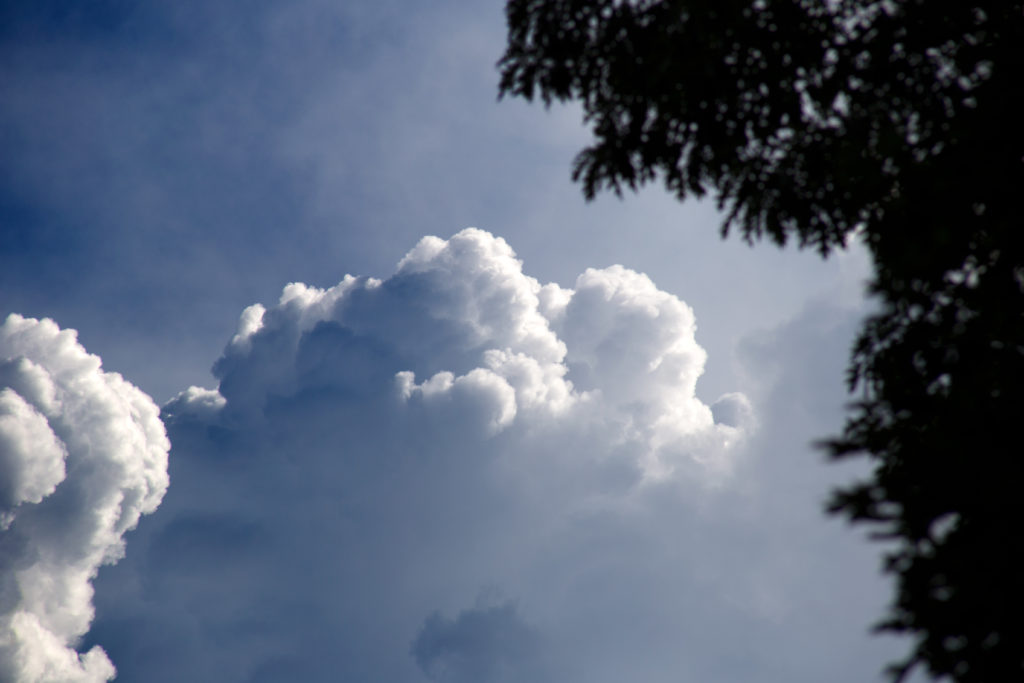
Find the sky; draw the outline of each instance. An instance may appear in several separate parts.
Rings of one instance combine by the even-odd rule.
[[[571,157],[590,139],[577,108],[498,100],[496,63],[505,42],[502,3],[494,1],[90,2],[43,1],[0,5],[0,321],[0,528],[0,680],[22,681],[233,681],[851,681],[875,680],[906,643],[868,633],[889,598],[876,544],[821,512],[830,489],[866,470],[829,464],[811,444],[842,425],[845,357],[869,304],[862,295],[870,264],[858,247],[824,260],[814,253],[719,238],[720,217],[711,203],[677,203],[659,188],[586,202],[570,178]]]

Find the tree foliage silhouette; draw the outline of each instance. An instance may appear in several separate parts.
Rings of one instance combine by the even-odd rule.
[[[859,233],[874,256],[873,292],[881,305],[856,340],[850,366],[850,388],[864,397],[852,407],[844,432],[824,445],[836,458],[867,454],[875,465],[871,479],[836,492],[829,510],[870,525],[890,543],[885,566],[896,578],[896,598],[880,628],[916,636],[909,658],[891,667],[896,680],[923,664],[933,676],[988,683],[1024,679],[1024,495],[1018,482],[1018,426],[1024,419],[1024,254],[1018,209],[1024,178],[1024,2],[1007,0],[938,3],[915,0],[508,0],[508,49],[499,63],[502,95],[580,102],[595,139],[574,161],[574,174],[588,197],[606,188],[618,193],[660,178],[680,200],[712,193],[726,212],[723,235],[737,227],[746,239],[795,240],[826,255]]]

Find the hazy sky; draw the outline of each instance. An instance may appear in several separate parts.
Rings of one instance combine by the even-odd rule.
[[[678,204],[658,189],[587,203],[569,179],[571,158],[588,139],[577,109],[497,100],[495,65],[505,42],[500,1],[130,2],[6,2],[0,13],[0,313],[19,313],[0,329],[0,672],[5,680],[106,680],[115,666],[119,681],[873,681],[902,645],[867,633],[888,597],[875,546],[820,511],[830,488],[855,472],[827,464],[809,444],[841,425],[844,363],[859,319],[868,261],[856,250],[832,258],[718,237],[719,218],[711,204]]]

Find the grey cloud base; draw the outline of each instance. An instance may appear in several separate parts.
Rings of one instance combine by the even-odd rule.
[[[116,374],[101,371],[100,359],[87,353],[77,342],[74,331],[60,330],[54,322],[10,315],[0,327],[0,680],[21,683],[93,683],[114,678],[115,668],[98,644],[79,654],[75,647],[93,620],[92,581],[100,566],[118,561],[124,553],[124,533],[135,527],[141,515],[155,511],[168,485],[167,468],[168,441],[153,400]]]

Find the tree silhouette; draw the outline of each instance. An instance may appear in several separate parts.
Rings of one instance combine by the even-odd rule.
[[[872,526],[889,543],[885,567],[896,577],[896,597],[880,628],[915,635],[912,653],[891,669],[897,681],[916,665],[958,681],[989,683],[1024,679],[1024,496],[1017,479],[1018,425],[1024,421],[1024,256],[1017,208],[1024,185],[1024,5],[1019,1],[927,2],[920,0],[508,0],[508,49],[499,63],[502,95],[581,102],[595,141],[575,158],[574,175],[588,197],[606,188],[618,193],[660,178],[680,200],[712,193],[727,212],[722,235],[737,227],[750,242],[765,236],[781,245],[791,238],[826,255],[859,233],[874,256],[872,291],[882,306],[865,324],[853,351],[848,381],[863,398],[853,405],[843,434],[823,444],[835,458],[867,454],[875,465],[871,479],[835,493],[829,510]]]

